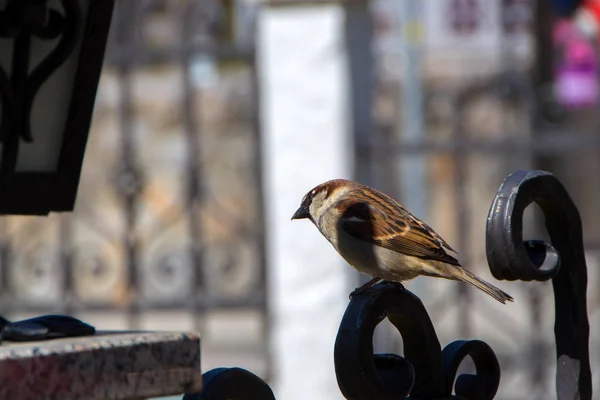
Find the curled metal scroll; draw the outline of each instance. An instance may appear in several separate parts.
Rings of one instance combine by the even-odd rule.
[[[592,389],[589,355],[589,327],[586,298],[587,280],[587,269],[584,251],[581,220],[578,210],[566,190],[556,177],[545,171],[518,171],[508,176],[502,184],[492,204],[487,221],[486,246],[487,258],[492,274],[498,279],[532,281],[543,281],[552,278],[555,300],[555,329],[557,360],[557,370],[556,383],[558,399],[591,399]],[[532,201],[536,203],[544,213],[546,228],[551,239],[551,244],[540,241],[523,241],[522,234],[523,211]]]
[[[466,399],[493,399],[499,387],[500,373],[500,367],[497,359],[491,347],[484,342],[479,340],[464,341],[460,340],[448,344],[444,349],[442,355],[444,372],[446,380],[446,393],[451,393],[453,384],[457,395]],[[454,384],[455,378],[460,364],[467,356],[471,357],[477,370],[477,374],[463,374],[459,376]]]
[[[442,350],[433,325],[420,299],[410,292],[394,284],[380,285],[353,297],[343,317],[335,344],[334,357],[337,380],[342,393],[347,399],[358,400],[385,399],[412,398],[417,399],[450,399],[453,390],[464,399],[492,399],[496,393],[500,379],[500,370],[497,358],[489,346],[482,341],[455,341]],[[373,335],[375,328],[386,316],[402,335],[404,346],[404,358],[393,354],[373,355]],[[474,360],[477,370],[476,375],[460,375],[454,383],[458,366],[467,355]]]
[[[276,400],[270,386],[257,376],[246,370],[241,368],[216,368],[203,374],[203,387],[202,392],[193,394],[186,394],[182,400],[212,400],[235,399],[262,400]]]

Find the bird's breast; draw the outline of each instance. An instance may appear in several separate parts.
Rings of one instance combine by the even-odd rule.
[[[342,229],[326,229],[336,225],[332,224],[326,224],[323,228],[319,227],[321,232],[329,241],[346,262],[360,272],[367,274],[371,276],[393,281],[403,281],[412,279],[419,274],[419,266],[420,262],[413,257],[406,256],[400,253],[378,246],[366,241],[358,239],[348,234]]]

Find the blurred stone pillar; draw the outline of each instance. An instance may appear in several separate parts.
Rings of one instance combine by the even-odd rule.
[[[338,326],[347,305],[349,292],[356,285],[356,276],[309,221],[289,221],[302,198],[311,188],[328,179],[355,177],[354,158],[355,138],[365,137],[370,129],[371,58],[370,47],[371,23],[368,2],[349,2],[271,1],[261,5],[257,28],[257,58],[260,83],[262,136],[266,214],[268,267],[268,297],[271,320],[270,331],[271,337],[272,383],[277,398],[322,400],[341,399],[334,372],[333,353]]]

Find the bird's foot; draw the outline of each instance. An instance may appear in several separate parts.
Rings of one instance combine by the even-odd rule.
[[[375,277],[361,286],[357,288],[353,291],[350,293],[349,297],[351,300],[354,296],[359,295],[363,293],[374,285],[379,282],[383,282],[384,280],[378,277]]]

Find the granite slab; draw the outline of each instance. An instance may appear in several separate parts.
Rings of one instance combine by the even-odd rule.
[[[184,332],[98,332],[92,336],[21,343],[4,341],[0,347],[0,399],[38,400],[47,399],[63,400],[72,399],[137,399],[199,392],[202,386],[200,359],[200,338],[197,334]]]

